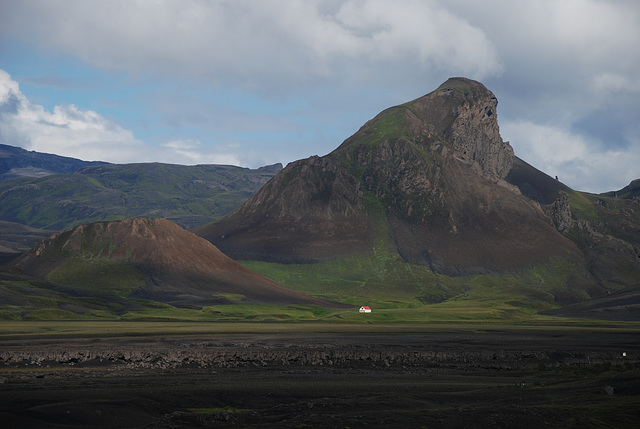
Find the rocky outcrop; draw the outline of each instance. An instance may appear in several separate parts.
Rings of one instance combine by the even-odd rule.
[[[42,350],[0,350],[0,368],[12,366],[46,368],[65,366],[84,368],[99,367],[166,369],[184,367],[215,368],[234,368],[251,366],[262,367],[289,367],[293,368],[323,366],[342,368],[386,368],[393,367],[423,369],[453,368],[511,370],[582,365],[632,365],[640,363],[636,358],[622,358],[617,352],[571,352],[491,349],[477,350],[445,350],[422,347],[407,350],[395,347],[382,347],[378,345],[361,345],[357,347],[331,344],[303,345],[297,344],[259,345],[247,343],[235,343],[219,344],[211,341],[169,346],[156,344],[152,347],[138,344],[127,348],[90,346],[68,350],[46,347]]]
[[[432,94],[430,98],[445,98],[436,103],[451,105],[453,120],[448,128],[444,128],[443,133],[446,140],[451,142],[452,147],[465,156],[478,163],[484,172],[503,178],[507,175],[513,165],[514,153],[512,147],[500,137],[497,119],[497,99],[492,92],[479,83],[463,78],[452,78],[440,86],[437,91]],[[434,109],[433,102],[426,96],[413,104],[418,109]]]
[[[574,222],[567,194],[565,193],[561,193],[559,198],[547,207],[545,207],[545,211],[549,216],[558,231],[564,234],[568,234]]]

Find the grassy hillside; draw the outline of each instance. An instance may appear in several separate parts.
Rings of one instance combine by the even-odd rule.
[[[481,274],[458,277],[452,277],[431,272],[428,267],[408,264],[379,255],[375,258],[348,258],[321,263],[288,265],[256,261],[244,261],[244,265],[287,286],[309,294],[358,305],[368,305],[377,310],[385,310],[390,320],[452,320],[513,319],[528,318],[540,311],[559,307],[557,300],[568,294],[576,301],[589,298],[584,290],[567,291],[565,286],[569,278],[576,275],[570,262],[557,259],[544,265],[506,274]]]
[[[77,277],[77,285],[62,286],[51,281],[42,281],[19,275],[0,271],[0,320],[29,321],[71,321],[75,320],[118,321],[259,321],[288,322],[320,320],[333,315],[340,310],[329,310],[313,305],[283,305],[247,304],[207,306],[202,308],[182,308],[156,301],[123,297],[130,291],[126,286],[117,283],[119,279],[130,285],[135,284],[137,273],[123,271],[121,267],[115,267],[108,264],[92,264],[92,267],[85,265]],[[224,297],[228,302],[240,298],[226,293]],[[105,276],[108,280],[96,281],[96,273]],[[110,271],[115,271],[118,276],[110,276]],[[89,277],[82,277],[91,271],[93,275]],[[356,315],[355,310],[348,310]]]
[[[146,300],[122,298],[127,291],[114,285],[86,282],[83,286],[71,287],[25,278],[4,278],[0,280],[0,320],[79,320],[168,321],[174,320],[193,321],[249,321],[355,323],[359,324],[485,321],[492,322],[544,321],[554,318],[535,315],[538,309],[555,307],[546,286],[540,284],[529,286],[539,296],[537,301],[528,296],[524,297],[518,287],[527,280],[525,276],[506,279],[493,279],[481,276],[465,279],[459,282],[452,279],[437,279],[442,283],[420,284],[415,277],[416,273],[407,272],[406,279],[414,278],[413,283],[389,285],[373,281],[367,284],[361,284],[349,278],[345,271],[336,264],[333,272],[326,272],[327,264],[318,264],[313,272],[309,270],[312,266],[308,265],[285,271],[275,264],[262,263],[246,264],[253,269],[281,276],[280,281],[291,287],[312,295],[335,298],[344,295],[343,301],[358,305],[369,304],[375,311],[365,316],[359,314],[356,307],[349,309],[326,309],[311,305],[212,305],[198,309],[180,308],[168,304]],[[443,302],[428,302],[433,296],[415,296],[419,293],[432,293],[440,288],[459,294]],[[107,286],[103,291],[97,286]]]
[[[214,220],[228,213],[249,198],[281,168],[280,164],[253,170],[241,167],[209,165],[185,166],[151,163],[144,164],[108,165],[85,168],[73,174],[58,174],[40,178],[26,178],[10,180],[0,183],[0,219],[44,229],[59,230],[96,221],[122,219],[132,217],[146,217],[167,218],[187,228]]]

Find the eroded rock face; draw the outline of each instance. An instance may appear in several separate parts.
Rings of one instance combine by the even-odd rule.
[[[220,222],[192,230],[210,241],[226,254],[235,259],[254,259],[290,263],[329,259],[338,255],[358,253],[369,246],[370,222],[363,199],[364,191],[361,183],[333,157],[312,157],[291,163],[268,183],[244,205]]]
[[[507,175],[513,165],[514,153],[508,142],[504,142],[499,133],[499,128],[497,120],[497,99],[494,94],[481,84],[466,78],[451,78],[444,83],[435,91],[413,102],[412,106],[417,116],[423,123],[423,129],[429,130],[425,134],[432,139],[437,138],[449,143],[452,148],[465,158],[477,162],[483,172],[503,178]]]
[[[572,218],[572,214],[567,194],[563,192],[558,199],[545,208],[547,213],[553,222],[557,230],[565,235],[568,234],[574,222]]]
[[[501,138],[496,118],[497,99],[493,96],[489,99],[485,96],[463,104],[458,109],[458,116],[451,126],[451,141],[454,148],[480,164],[482,170],[502,178],[506,176],[510,170],[513,163],[514,152],[511,146]]]

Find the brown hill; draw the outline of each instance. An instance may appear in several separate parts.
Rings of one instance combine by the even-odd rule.
[[[404,262],[430,266],[434,272],[456,275],[471,273],[503,271],[560,258],[584,264],[584,256],[575,244],[556,229],[539,204],[552,201],[564,187],[516,158],[510,145],[500,138],[496,111],[497,101],[494,95],[480,83],[462,78],[452,78],[431,93],[408,103],[385,110],[366,124],[331,154],[292,162],[241,207],[221,220],[192,230],[213,243],[231,257],[286,262],[320,261],[350,255],[372,255],[380,246],[393,250]]]
[[[226,303],[309,304],[331,307],[340,305],[302,294],[287,288],[248,269],[227,257],[209,242],[167,220],[134,218],[120,221],[102,222],[84,225],[50,236],[14,262],[12,266],[27,274],[67,286],[113,292],[125,297],[155,300],[178,306],[193,307]]]

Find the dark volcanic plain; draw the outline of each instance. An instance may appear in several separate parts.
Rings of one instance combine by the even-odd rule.
[[[392,334],[273,334],[219,335],[204,337],[145,337],[48,340],[4,339],[0,346],[0,419],[5,427],[112,427],[153,428],[197,427],[511,427],[528,428],[551,427],[633,427],[640,418],[640,345],[636,330],[593,328],[556,330],[479,328],[472,330]]]

